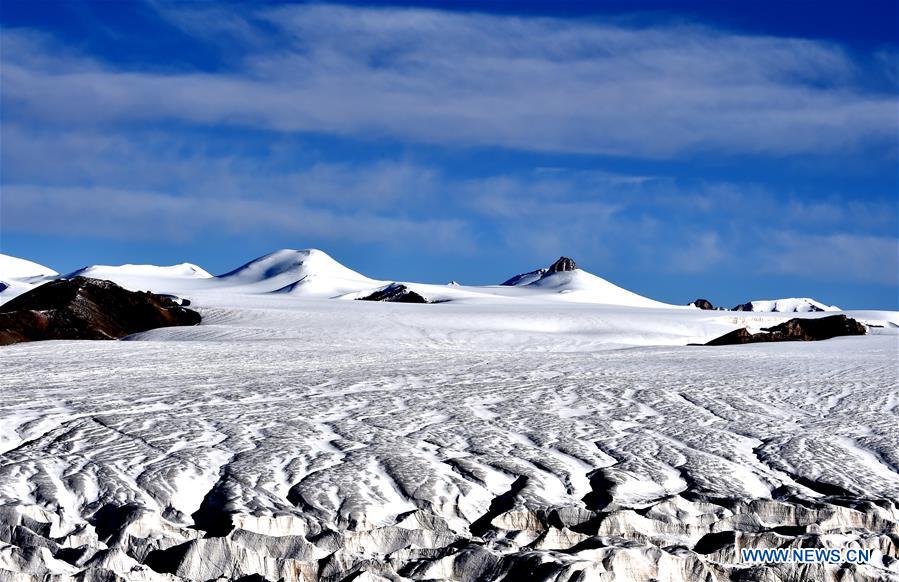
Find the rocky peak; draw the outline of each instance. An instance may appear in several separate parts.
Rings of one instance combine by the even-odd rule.
[[[574,271],[578,268],[574,260],[570,258],[562,256],[548,268],[548,273],[552,273],[570,271]]]
[[[366,301],[374,301],[404,303],[430,303],[430,301],[418,293],[399,283],[391,283],[391,284],[364,297],[357,298],[357,300]]]

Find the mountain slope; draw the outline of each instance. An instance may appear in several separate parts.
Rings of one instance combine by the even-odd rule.
[[[561,295],[562,300],[639,307],[676,307],[644,297],[613,284],[602,278],[580,269],[546,274],[539,279],[527,285],[526,288],[538,290],[553,291]]]
[[[141,264],[128,264],[116,266],[106,265],[100,265],[88,266],[68,274],[65,278],[84,277],[112,281],[128,289],[144,291],[165,292],[173,292],[190,286],[191,282],[209,279],[213,277],[209,272],[194,264],[188,262],[169,266],[161,266]]]
[[[266,292],[276,292],[300,295],[333,296],[371,288],[382,284],[344,266],[322,251],[315,249],[301,250],[283,249],[255,259],[236,269],[217,278],[217,282],[226,287],[238,288],[242,291],[255,293]]]
[[[26,280],[38,277],[46,277],[59,275],[58,273],[50,268],[31,261],[3,254],[0,254],[0,280]]]
[[[554,298],[567,301],[641,307],[675,307],[642,296],[622,288],[579,268],[574,260],[563,256],[547,268],[540,269],[513,277],[502,284],[532,291],[541,291],[556,294]]]
[[[527,285],[537,280],[548,272],[548,268],[542,268],[540,269],[516,275],[500,284],[503,286],[518,286]]]
[[[32,289],[37,285],[57,277],[58,273],[50,268],[31,261],[0,253],[0,305]]]

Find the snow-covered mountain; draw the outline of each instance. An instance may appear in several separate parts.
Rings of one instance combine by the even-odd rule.
[[[560,300],[642,307],[674,307],[669,305],[644,297],[613,284],[602,278],[580,269],[571,258],[561,257],[549,267],[518,275],[504,282],[502,286],[511,286],[532,291],[544,291],[558,294]]]
[[[211,274],[202,268],[192,263],[183,263],[169,266],[161,266],[141,264],[127,264],[118,266],[102,265],[88,266],[70,273],[64,277],[69,278],[79,276],[112,281],[124,287],[134,290],[164,292],[169,292],[182,289],[186,282],[213,278]]]
[[[7,255],[0,253],[0,304],[30,290],[35,286],[59,276],[57,272],[50,268],[31,261]]]
[[[236,287],[245,292],[275,292],[299,295],[334,296],[381,286],[385,283],[373,280],[344,266],[322,251],[315,249],[299,250],[283,249],[255,259],[236,269],[217,278],[217,283],[226,287]]]
[[[810,298],[783,298],[785,299],[765,300],[754,300],[734,307],[733,311],[771,312],[790,313],[819,312],[826,312],[841,311],[839,307],[831,305],[829,306]]]
[[[58,273],[50,268],[31,261],[4,254],[0,254],[0,278],[27,281],[32,279],[58,275]]]
[[[126,264],[118,266],[96,265],[82,268],[63,277],[82,276],[113,281],[127,288],[188,297],[209,292],[249,294],[272,293],[297,297],[356,299],[367,296],[392,284],[399,284],[433,302],[508,302],[525,303],[562,302],[634,307],[687,309],[656,301],[623,288],[579,268],[571,258],[562,257],[550,266],[514,276],[500,285],[484,286],[460,285],[454,282],[448,285],[435,285],[403,281],[375,280],[346,267],[321,250],[313,249],[300,250],[283,249],[260,257],[220,276],[214,276],[196,264],[186,263],[168,266]],[[61,275],[47,267],[22,259],[0,254],[0,303]],[[735,311],[783,313],[834,312],[840,309],[808,298],[789,298],[773,300],[758,300],[734,307]]]

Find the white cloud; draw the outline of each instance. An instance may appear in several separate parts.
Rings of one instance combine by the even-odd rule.
[[[836,46],[824,42],[742,35],[689,26],[632,28],[609,23],[455,13],[415,9],[377,9],[319,5],[303,5],[253,11],[245,5],[207,12],[164,7],[162,14],[210,44],[234,45],[239,53],[224,73],[164,73],[122,69],[85,57],[67,56],[62,66],[47,56],[60,50],[12,29],[4,31],[3,71],[4,107],[15,115],[45,123],[89,125],[168,120],[199,124],[223,124],[293,132],[323,132],[367,138],[386,136],[417,142],[659,157],[704,151],[788,153],[842,151],[873,141],[895,143],[895,95],[867,90],[853,59]]]
[[[308,207],[300,203],[282,200],[261,200],[245,198],[210,198],[177,196],[161,192],[93,187],[43,187],[27,185],[3,185],[3,227],[9,231],[94,238],[193,241],[208,235],[244,235],[262,232],[292,233],[298,240],[319,239],[360,243],[376,243],[382,247],[415,245],[429,250],[471,252],[474,247],[473,235],[468,224],[461,220],[432,218],[407,219],[368,212],[336,212],[332,209]]]
[[[899,287],[899,238],[894,237],[839,234],[825,235],[812,235],[790,232],[768,234],[770,246],[760,249],[760,270],[764,272],[823,280],[875,283]]]

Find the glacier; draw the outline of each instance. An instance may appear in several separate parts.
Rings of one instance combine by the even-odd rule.
[[[789,319],[793,313],[716,312],[659,304],[578,274],[562,277],[576,284],[478,287],[408,284],[409,288],[446,301],[430,305],[346,301],[390,281],[374,281],[314,254],[313,264],[283,252],[221,281],[190,268],[174,272],[128,268],[129,283],[189,298],[204,320],[200,326],[157,329],[112,342],[52,341],[0,347],[3,407],[0,435],[0,580],[720,580],[899,580],[899,312],[845,312],[876,326],[869,335],[812,342],[716,347],[689,346],[742,326],[767,326]],[[740,561],[740,547],[853,547],[873,550],[868,564],[747,564]]]

